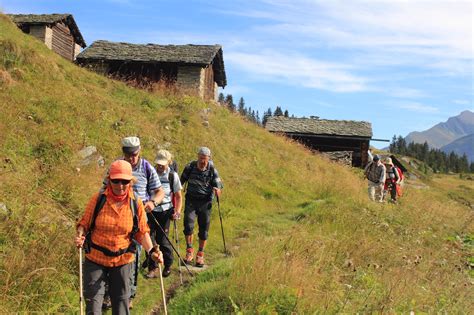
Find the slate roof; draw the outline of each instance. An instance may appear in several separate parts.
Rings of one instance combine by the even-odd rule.
[[[363,121],[331,120],[308,118],[292,118],[281,116],[273,116],[268,118],[265,127],[268,130],[272,132],[280,132],[290,134],[301,134],[324,135],[344,136],[353,137],[361,137],[372,138],[372,130],[371,123]]]
[[[70,29],[77,44],[84,48],[86,44],[78,27],[72,15],[72,14],[64,13],[66,14],[6,14],[11,18],[13,22],[20,26],[21,25],[46,25],[50,26],[60,22],[64,22]]]
[[[119,42],[113,42],[102,40],[98,40],[80,53],[77,57],[77,61],[80,63],[87,61],[126,61],[167,63],[192,64],[203,66],[213,64],[214,78],[218,85],[224,88],[227,83],[224,66],[222,46],[218,45],[169,45],[147,44],[135,44]]]

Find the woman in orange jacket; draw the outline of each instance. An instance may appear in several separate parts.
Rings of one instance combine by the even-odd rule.
[[[84,295],[86,303],[86,313],[100,314],[105,290],[105,282],[109,283],[109,291],[112,303],[112,314],[129,314],[130,282],[129,278],[131,265],[135,258],[134,253],[136,242],[140,243],[154,261],[163,263],[162,253],[153,245],[150,237],[143,203],[135,197],[132,187],[134,179],[131,164],[123,160],[117,160],[112,163],[109,170],[109,182],[104,192],[95,194],[89,201],[82,218],[78,221],[75,242],[76,247],[85,247],[86,257],[83,264],[84,276],[83,282],[84,286]]]

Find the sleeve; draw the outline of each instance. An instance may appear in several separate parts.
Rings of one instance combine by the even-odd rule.
[[[214,169],[214,174],[213,179],[212,186],[219,189],[223,189],[223,185],[222,181],[219,176],[217,169],[214,166],[213,171]]]
[[[139,222],[138,223],[138,231],[135,235],[135,239],[140,243],[141,243],[146,233],[149,233],[150,231],[149,227],[147,223],[146,213],[145,212],[143,203],[140,198],[137,198],[137,202],[138,206],[137,213]]]
[[[174,193],[181,191],[182,189],[182,185],[179,177],[177,173],[175,171],[174,174],[174,178],[173,189],[172,189]]]
[[[180,180],[181,184],[183,185],[187,182],[189,178],[189,174],[191,169],[191,164],[188,164],[184,169],[181,175]]]
[[[148,181],[147,186],[149,196],[153,196],[156,189],[158,189],[161,187],[161,183],[158,176],[157,172],[154,167],[152,167],[150,163],[148,161],[144,162],[148,165],[144,166],[149,169],[149,175],[147,179]]]
[[[93,214],[97,201],[99,194],[100,193],[96,193],[89,201],[87,205],[86,206],[84,213],[82,217],[77,223],[76,228],[79,226],[82,226],[86,232],[88,231],[91,221]]]

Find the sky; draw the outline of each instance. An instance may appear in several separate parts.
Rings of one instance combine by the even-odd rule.
[[[474,92],[473,1],[404,0],[377,1],[246,0],[213,1],[203,0],[41,0],[0,0],[0,10],[6,13],[71,13],[88,45],[97,40],[104,40],[133,43],[222,45],[228,85],[219,92],[232,95],[235,103],[243,96],[246,106],[259,111],[260,115],[269,108],[281,107],[296,117],[318,116],[323,119],[368,121],[372,124],[373,138],[390,140],[395,134],[404,136],[413,131],[423,131],[466,110],[474,111]],[[387,147],[387,142],[371,142],[377,148]]]

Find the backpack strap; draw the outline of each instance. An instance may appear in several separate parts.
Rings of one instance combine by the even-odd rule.
[[[86,235],[86,242],[89,243],[85,246],[86,250],[86,253],[89,253],[91,247],[102,252],[105,255],[111,257],[117,257],[129,252],[136,253],[136,247],[135,234],[139,231],[138,224],[138,206],[136,198],[131,198],[130,203],[130,207],[132,212],[133,220],[133,225],[132,230],[130,233],[130,244],[127,248],[121,249],[117,251],[112,251],[107,248],[98,245],[92,242],[91,235],[92,237],[92,232],[95,226],[95,221],[100,211],[103,207],[106,201],[106,197],[105,194],[100,194],[95,207],[94,212],[89,229]]]

